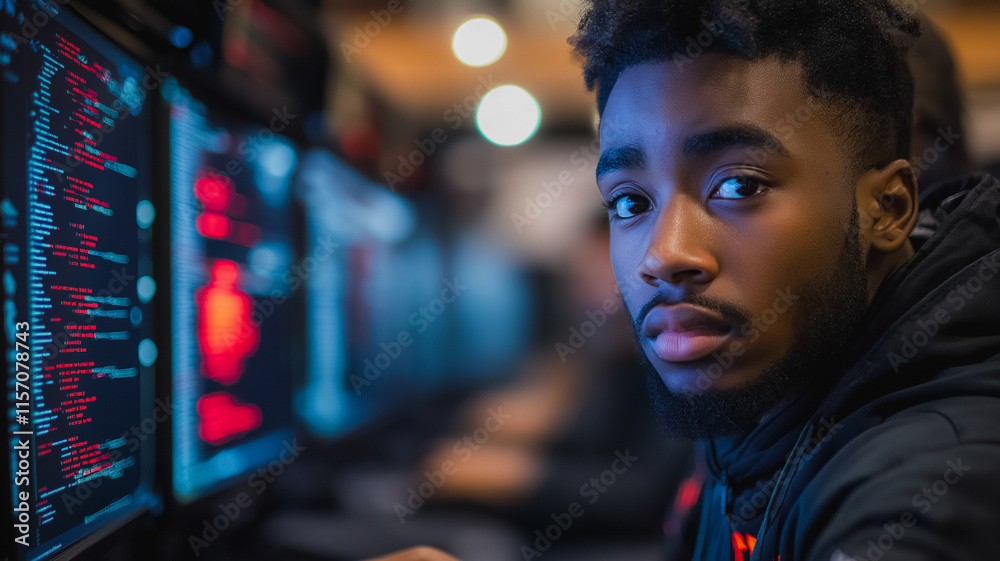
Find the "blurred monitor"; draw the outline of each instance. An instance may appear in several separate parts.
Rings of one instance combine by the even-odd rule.
[[[232,482],[248,471],[277,458],[292,431],[292,416],[294,309],[288,302],[299,282],[294,277],[294,248],[290,184],[298,155],[293,144],[267,127],[254,125],[207,106],[171,78],[164,84],[163,95],[169,106],[170,149],[172,394],[174,409],[172,441],[172,485],[175,498],[187,503]]]
[[[156,285],[152,277],[151,232],[155,211],[150,201],[150,113],[147,90],[150,85],[142,66],[56,3],[5,2],[0,7],[0,104],[2,108],[4,341],[5,345],[7,482],[3,548],[14,559],[69,558],[159,502],[152,490],[154,414],[154,367],[158,349],[152,340],[152,303]]]
[[[347,289],[348,315],[352,328],[348,333],[348,367],[345,380],[346,388],[356,395],[370,399],[379,410],[387,410],[406,403],[418,394],[425,394],[441,389],[448,380],[444,367],[446,354],[452,351],[447,344],[454,304],[462,294],[448,287],[452,281],[444,276],[441,246],[424,225],[414,230],[407,239],[393,243],[370,239],[349,248],[349,273]]]
[[[543,338],[533,331],[538,321],[539,309],[533,306],[533,289],[529,283],[524,265],[509,251],[481,232],[464,232],[448,247],[453,283],[463,287],[461,297],[453,304],[455,327],[450,341],[449,366],[454,385],[476,385],[496,383],[514,378],[526,354]]]
[[[445,379],[449,305],[439,299],[447,289],[441,246],[410,202],[362,176],[327,150],[317,149],[305,155],[299,176],[299,193],[308,211],[307,257],[305,261],[310,267],[307,283],[308,382],[296,398],[297,410],[313,433],[322,437],[334,437],[389,411],[416,395],[440,388]]]

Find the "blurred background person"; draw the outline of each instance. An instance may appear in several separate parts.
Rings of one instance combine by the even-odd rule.
[[[921,15],[922,33],[910,50],[908,59],[914,82],[914,101],[911,146],[912,159],[918,176],[921,201],[934,195],[935,185],[945,180],[964,175],[973,171],[967,148],[967,132],[964,124],[966,110],[963,91],[959,82],[959,77],[950,48],[937,26],[928,16]]]

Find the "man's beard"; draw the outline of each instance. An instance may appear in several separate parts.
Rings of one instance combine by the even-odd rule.
[[[858,233],[859,217],[856,208],[834,274],[821,285],[804,287],[794,305],[797,313],[793,314],[794,341],[791,349],[775,364],[751,382],[735,388],[719,389],[711,386],[703,391],[673,391],[667,387],[641,347],[638,327],[633,326],[640,361],[645,371],[654,415],[664,431],[676,439],[697,440],[748,432],[801,385],[819,386],[833,381],[835,377],[831,370],[838,352],[852,339],[857,325],[868,305],[868,282]]]

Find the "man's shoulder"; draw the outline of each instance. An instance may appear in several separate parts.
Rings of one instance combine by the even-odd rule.
[[[925,402],[905,408],[885,417],[883,421],[858,435],[859,444],[866,445],[865,440],[873,440],[867,446],[896,447],[912,446],[916,451],[974,443],[992,443],[1000,445],[1000,396],[982,395],[958,395]]]
[[[1000,397],[982,396],[957,396],[919,404],[894,413],[858,432],[844,436],[836,442],[820,468],[812,470],[820,480],[832,478],[848,481],[854,479],[863,481],[877,474],[887,473],[911,464],[917,457],[949,457],[966,447],[976,447],[993,452],[1000,468]],[[849,426],[854,421],[850,417],[841,423]]]
[[[1000,512],[993,506],[1000,503],[1000,485],[994,479],[1000,468],[1000,399],[981,396],[942,399],[903,410],[835,444],[818,465],[805,470],[813,475],[800,483],[791,513],[799,544],[810,544],[808,559],[818,550],[826,552],[826,560],[836,548],[855,555],[868,547],[867,539],[879,540],[886,527],[905,528],[910,535],[909,545],[944,543],[956,524],[964,526],[971,540],[971,551],[980,551],[1000,525]]]

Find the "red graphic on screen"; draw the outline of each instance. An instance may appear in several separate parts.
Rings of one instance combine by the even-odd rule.
[[[196,229],[203,237],[224,240],[251,248],[258,243],[261,235],[260,228],[256,225],[236,220],[232,217],[240,217],[245,213],[247,204],[246,198],[235,192],[235,186],[231,178],[220,175],[208,173],[196,181],[194,187],[194,194],[202,204],[203,210],[196,218]]]
[[[213,264],[210,282],[195,292],[195,301],[199,311],[198,340],[202,355],[202,375],[227,386],[235,383],[243,373],[245,359],[255,353],[259,345],[259,326],[251,320],[252,298],[238,289],[239,267],[232,261],[220,259]]]
[[[223,176],[210,174],[197,180],[194,187],[195,195],[202,203],[205,211],[196,218],[196,229],[202,236],[218,239],[225,239],[230,235],[232,228],[230,221],[224,214],[229,205],[234,193],[232,180]]]
[[[199,399],[197,405],[197,411],[201,419],[199,425],[199,436],[205,441],[213,445],[220,445],[240,437],[260,426],[262,417],[259,407],[249,404],[240,404],[233,395],[224,392],[215,392],[204,396]]]

